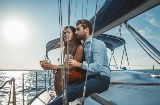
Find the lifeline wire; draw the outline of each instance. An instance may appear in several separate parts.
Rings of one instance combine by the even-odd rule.
[[[90,52],[92,49],[92,43],[94,31],[95,27],[96,15],[97,10],[98,0],[97,0],[96,5],[96,7],[94,19],[93,29],[91,37],[90,48],[88,56],[89,60],[88,58],[88,69],[89,67],[89,62],[90,56]],[[81,101],[81,105],[82,105],[83,102],[85,97],[86,91],[86,87],[88,74],[89,70],[87,70],[85,83],[84,87],[83,96]]]
[[[62,11],[61,4],[61,0],[58,0],[59,12],[59,21],[60,35],[60,44],[63,44],[63,40],[62,29],[63,31],[62,26]],[[65,80],[65,71],[64,67],[65,66],[61,67],[62,81],[63,79],[62,86],[62,91],[65,87],[64,88]],[[60,47],[61,57],[61,66],[63,63],[63,54],[61,53],[63,53],[62,49],[63,51],[63,47],[64,46]],[[64,105],[65,105],[64,101],[65,102],[64,98],[65,99],[63,96],[63,104]],[[62,95],[65,96],[64,92]],[[63,82],[64,82],[64,83],[63,84]]]

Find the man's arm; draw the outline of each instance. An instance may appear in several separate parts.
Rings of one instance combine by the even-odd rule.
[[[105,44],[101,41],[97,41],[99,42],[94,42],[92,45],[92,52],[93,50],[92,54],[94,54],[90,56],[93,58],[89,58],[93,60],[91,61],[90,59],[88,63],[88,59],[87,61],[83,61],[82,68],[88,70],[92,72],[100,72],[103,68],[104,60],[106,55],[104,55],[108,53],[104,53],[107,51]],[[88,68],[88,64],[89,62],[89,66]]]

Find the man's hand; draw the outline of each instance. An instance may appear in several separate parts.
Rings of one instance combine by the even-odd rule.
[[[73,59],[69,59],[69,65],[73,67],[77,67],[81,68],[82,64],[83,63],[77,62],[77,61]]]

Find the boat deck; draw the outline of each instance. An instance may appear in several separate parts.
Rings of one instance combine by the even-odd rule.
[[[150,74],[133,71],[113,71],[112,74],[111,80],[111,84],[108,90],[100,94],[96,94],[99,96],[106,99],[111,104],[104,104],[107,105],[159,105],[160,101],[160,78],[152,78]],[[92,100],[94,99],[90,97],[87,97],[85,100],[85,105],[93,104],[93,101],[95,104],[93,105],[101,105],[99,101],[99,103]]]
[[[108,90],[100,94],[96,94],[96,93],[91,95],[84,100],[84,105],[159,105],[160,101],[160,78],[153,78],[150,74],[146,73],[139,72],[135,71],[112,71],[111,76],[111,83]],[[37,98],[34,101],[31,105],[44,105],[49,102],[49,101],[51,98],[49,94],[51,94],[48,92],[46,92],[42,94]],[[80,102],[76,100],[76,101],[70,103],[69,105],[76,105]]]

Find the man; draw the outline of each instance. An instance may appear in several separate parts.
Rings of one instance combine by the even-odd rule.
[[[93,93],[100,93],[105,91],[109,88],[110,78],[110,70],[108,66],[107,48],[103,42],[94,38],[92,41],[92,36],[90,36],[92,32],[92,24],[87,20],[78,20],[76,24],[76,30],[77,38],[82,39],[84,42],[83,46],[84,46],[85,61],[82,62],[82,63],[75,61],[77,60],[70,59],[69,61],[69,65],[87,70],[88,70],[87,76],[87,80],[85,97],[86,97]],[[78,98],[82,97],[83,95],[83,91],[85,83],[85,79],[81,81],[77,82],[67,87],[67,97],[69,102],[71,102]],[[53,102],[48,105],[61,105],[63,104],[62,99],[62,95],[60,94]]]

